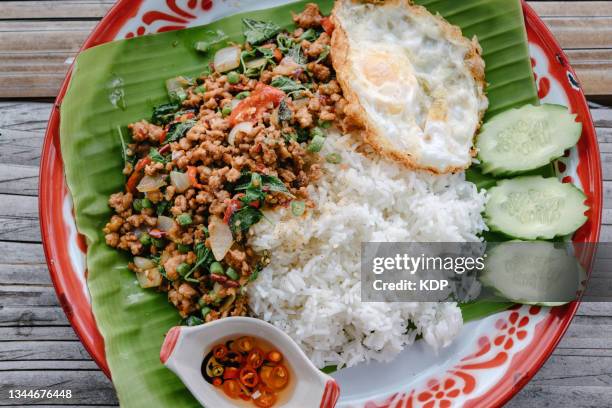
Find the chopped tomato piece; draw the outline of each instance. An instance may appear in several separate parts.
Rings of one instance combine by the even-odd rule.
[[[321,20],[321,24],[325,32],[330,36],[331,36],[334,30],[335,26],[329,17],[325,17]]]
[[[259,83],[249,97],[248,97],[243,100],[233,109],[229,119],[231,127],[239,123],[246,122],[257,121],[268,108],[271,103],[275,108],[280,104],[281,100],[286,96],[284,92],[271,86]]]
[[[214,386],[218,386],[222,385],[223,382],[221,378],[217,377],[213,379],[213,384]]]

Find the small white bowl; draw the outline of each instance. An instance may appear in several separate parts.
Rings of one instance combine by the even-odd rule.
[[[252,403],[246,404],[226,397],[223,391],[209,384],[201,375],[201,367],[204,357],[218,342],[246,335],[260,338],[270,343],[282,353],[293,374],[294,387],[288,399],[273,408],[334,408],[339,397],[339,387],[334,379],[317,369],[289,336],[274,326],[262,320],[246,317],[230,317],[193,327],[179,326],[171,328],[167,334],[160,353],[160,361],[178,376],[196,398],[203,406],[218,408],[234,408],[238,406],[256,406]]]

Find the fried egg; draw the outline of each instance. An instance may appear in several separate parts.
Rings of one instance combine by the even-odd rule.
[[[488,104],[484,91],[484,63],[477,39],[469,40],[463,36],[459,28],[432,14],[423,7],[411,4],[408,0],[394,0],[379,4],[362,3],[350,0],[338,0],[331,15],[335,27],[332,37],[331,55],[337,78],[349,103],[348,114],[364,130],[365,140],[379,152],[412,168],[438,173],[459,171],[470,166],[473,154],[473,140]]]

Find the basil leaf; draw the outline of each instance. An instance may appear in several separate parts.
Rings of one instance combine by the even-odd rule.
[[[274,58],[274,52],[271,48],[263,47],[255,47],[256,51],[260,53],[263,57],[269,60],[273,60]]]
[[[311,28],[307,30],[299,37],[299,41],[306,40],[310,42],[314,42],[317,39],[319,35],[315,29]]]
[[[210,266],[215,260],[211,250],[205,246],[204,242],[200,242],[195,245],[194,251],[196,254],[196,262],[194,265],[186,275],[185,279],[191,276],[194,272],[200,268],[210,269]]]
[[[247,42],[254,45],[259,44],[274,37],[281,31],[281,27],[272,22],[259,21],[247,18],[242,19],[243,25],[243,33]]]
[[[263,213],[258,209],[254,208],[250,206],[246,206],[233,213],[230,219],[229,225],[231,230],[234,235],[236,235],[240,232],[244,232],[248,231],[251,226],[259,222],[263,217]]]
[[[274,176],[262,175],[261,174],[263,190],[265,192],[279,192],[284,193],[292,197],[292,195],[287,188],[283,182],[278,178]]]
[[[123,132],[123,129],[119,126],[118,125],[116,129],[121,143],[122,151],[122,155],[124,162],[124,166],[126,166],[130,163],[133,167],[134,166],[136,162],[136,157],[135,155],[129,156],[128,153],[128,146],[125,139]]]
[[[242,190],[246,190],[251,184],[252,173],[248,171],[242,171],[241,175],[237,181],[235,183],[235,187],[232,189],[236,191]]]
[[[277,46],[282,53],[285,54],[293,47],[294,43],[294,42],[293,38],[284,33],[280,33],[276,38],[276,40]]]
[[[245,194],[244,196],[240,198],[240,201],[244,203],[245,205],[249,205],[253,202],[259,202],[265,200],[266,194],[259,188],[250,187],[245,190]]]
[[[288,95],[299,92],[304,91],[308,89],[304,84],[297,83],[297,82],[287,77],[283,76],[278,76],[280,77],[274,78],[271,82],[271,86],[275,87],[283,91]]]
[[[319,56],[319,58],[314,62],[318,63],[326,59],[329,54],[331,49],[329,45],[326,45],[324,49]]]
[[[296,44],[288,51],[287,56],[291,58],[295,62],[300,65],[303,65],[307,63],[307,59],[304,55],[302,51],[301,45],[297,44]]]
[[[308,129],[303,129],[305,128],[298,127],[297,130],[297,142],[299,143],[303,143],[309,140],[310,138],[310,133]]]
[[[251,182],[253,174],[257,174],[259,173],[244,172],[239,179],[234,190],[237,191],[244,190],[248,191],[249,189],[256,190],[260,190],[264,193],[271,192],[278,192],[287,194],[289,196],[293,197],[283,182],[278,178],[274,176],[264,175],[260,174],[261,182],[261,186],[254,186]]]
[[[292,112],[291,110],[285,101],[286,100],[281,100],[279,107],[278,113],[278,117],[281,122],[287,121],[291,120],[292,116]]]
[[[170,161],[168,159],[162,156],[156,148],[151,148],[149,152],[149,155],[154,162],[156,162],[164,164],[168,163]]]
[[[164,214],[171,206],[171,202],[167,201],[162,201],[158,203],[156,207],[156,212],[158,216],[160,216]]]
[[[184,321],[184,325],[191,326],[195,326],[203,324],[204,322],[203,320],[195,316],[188,316]]]
[[[224,32],[220,30],[214,31],[205,31],[201,40],[195,43],[194,47],[197,51],[205,53],[209,51],[212,47],[227,39],[228,37]]]
[[[162,104],[154,107],[151,122],[152,123],[159,126],[167,124],[173,120],[176,113],[180,108],[180,105],[175,103],[169,103],[165,104]]]
[[[192,120],[188,120],[184,122],[179,122],[171,124],[164,144],[174,142],[180,139],[185,136],[188,131],[197,123]]]

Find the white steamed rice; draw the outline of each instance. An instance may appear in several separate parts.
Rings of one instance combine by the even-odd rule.
[[[360,242],[377,241],[404,242],[408,241],[439,242],[478,241],[477,234],[486,228],[481,216],[486,199],[472,183],[465,181],[463,174],[436,176],[406,170],[396,164],[372,156],[368,157],[356,151],[358,146],[350,136],[329,134],[321,154],[338,153],[342,158],[342,165],[324,163],[324,176],[309,188],[310,197],[318,206],[301,217],[294,217],[288,208],[265,213],[271,222],[262,221],[252,229],[251,245],[257,250],[271,250],[271,263],[249,289],[252,310],[255,315],[279,327],[291,336],[319,368],[329,365],[350,366],[369,360],[389,361],[421,334],[425,342],[435,348],[448,346],[463,324],[460,308],[451,303],[361,303],[360,298]]]

